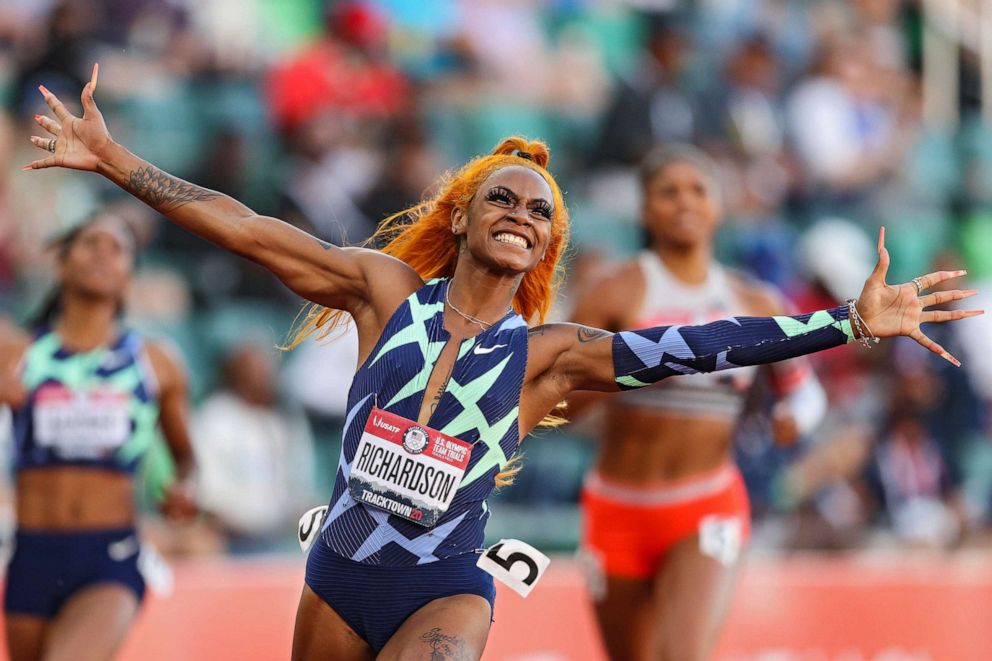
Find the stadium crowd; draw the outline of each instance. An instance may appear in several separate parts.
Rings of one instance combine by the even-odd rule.
[[[720,258],[783,289],[800,312],[823,308],[853,296],[875,260],[870,236],[886,225],[895,281],[949,263],[966,263],[971,287],[992,290],[992,128],[980,120],[977,64],[963,53],[957,122],[923,121],[922,2],[891,0],[742,0],[718,2],[591,0],[436,0],[431,2],[300,0],[6,0],[0,9],[0,323],[28,321],[53,280],[48,240],[100,208],[109,208],[132,224],[144,247],[128,306],[131,324],[178,344],[188,364],[196,409],[193,432],[204,517],[181,532],[162,532],[160,543],[173,552],[252,551],[291,548],[297,515],[327,498],[335,470],[346,392],[357,354],[353,336],[279,352],[301,302],[266,273],[174,228],[99,179],[59,169],[28,177],[17,170],[31,157],[31,118],[44,105],[34,89],[41,83],[67,101],[76,98],[95,60],[101,63],[100,103],[118,140],[169,171],[227,194],[337,244],[363,242],[383,218],[414,203],[440,172],[516,133],[549,142],[573,220],[574,244],[557,319],[609,263],[639,249],[637,162],[655,143],[692,142],[718,162],[727,218],[718,238]],[[984,543],[992,529],[992,361],[984,343],[988,321],[978,319],[931,331],[965,366],[959,370],[898,340],[870,352],[848,346],[813,358],[829,398],[829,415],[813,434],[785,447],[771,441],[768,393],[756,386],[738,433],[738,459],[752,492],[758,548],[842,549],[887,544],[945,548]],[[578,538],[577,493],[594,448],[586,435],[597,423],[594,416],[570,427],[538,434],[524,445],[526,469],[497,499],[490,534],[511,533],[547,550],[573,548]],[[169,468],[163,451],[144,466],[145,496],[150,503]],[[0,528],[12,528],[9,501]]]

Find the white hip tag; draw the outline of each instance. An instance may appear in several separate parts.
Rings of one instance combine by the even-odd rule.
[[[373,408],[366,424],[351,466],[348,491],[354,500],[380,509],[426,527],[434,526],[453,501],[469,461],[472,448],[470,444],[381,409]]]
[[[53,384],[41,387],[35,395],[33,410],[34,438],[39,447],[50,448],[60,457],[66,459],[100,459],[125,443],[131,434],[131,420],[129,410],[129,393],[110,389],[97,389],[82,391],[71,390],[61,385]]]
[[[313,508],[304,513],[299,520],[298,533],[298,540],[302,550],[305,554],[309,550],[318,536],[321,530],[328,511],[328,505]]]
[[[175,583],[174,576],[171,568],[154,547],[148,544],[142,543],[137,561],[137,567],[148,588],[157,596],[165,598],[172,595]]]
[[[743,523],[740,517],[731,516],[708,515],[701,520],[699,528],[699,547],[702,554],[713,558],[728,568],[737,562],[743,543]]]
[[[550,564],[550,558],[535,548],[524,542],[514,539],[503,539],[486,550],[477,561],[477,566],[524,597],[529,594]]]

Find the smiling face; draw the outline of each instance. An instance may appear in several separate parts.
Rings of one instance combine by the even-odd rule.
[[[494,172],[483,182],[469,204],[467,210],[456,209],[452,215],[452,230],[462,244],[461,250],[482,265],[500,273],[517,275],[531,271],[542,261],[550,241],[554,202],[551,188],[540,174],[524,166],[509,166]]]
[[[60,279],[67,292],[88,297],[122,299],[133,269],[135,256],[134,241],[120,220],[110,215],[89,223],[76,234],[60,255]]]
[[[695,165],[687,161],[673,161],[657,171],[646,184],[644,194],[643,221],[654,244],[664,244],[685,249],[711,243],[718,225],[721,211],[715,182]]]

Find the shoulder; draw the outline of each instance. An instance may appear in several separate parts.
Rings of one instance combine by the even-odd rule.
[[[144,346],[162,393],[177,387],[185,388],[187,380],[187,369],[181,353],[176,345],[171,341],[159,339],[152,340],[145,339]]]
[[[734,293],[742,303],[748,315],[755,316],[769,316],[789,314],[792,306],[781,291],[772,285],[743,272],[735,269],[724,267],[728,278],[728,282]]]
[[[569,322],[556,322],[533,327],[528,329],[529,361],[536,366],[540,365],[549,366],[557,357],[577,344],[582,344],[613,335],[610,331]]]
[[[366,310],[374,312],[375,318],[379,325],[384,325],[385,321],[404,300],[423,286],[424,282],[415,269],[400,259],[374,249],[355,247],[349,247],[342,250],[352,253],[361,270],[368,294]],[[363,310],[358,309],[351,311],[357,322],[362,323]]]
[[[32,335],[21,328],[8,319],[0,316],[0,362],[15,362],[19,360],[33,341]]]
[[[607,268],[595,282],[584,289],[578,296],[572,317],[574,321],[584,324],[608,327],[619,327],[633,313],[643,297],[644,279],[638,260],[632,259]]]

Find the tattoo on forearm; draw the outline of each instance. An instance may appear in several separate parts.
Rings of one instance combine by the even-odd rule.
[[[448,635],[442,632],[441,628],[435,627],[421,636],[420,640],[428,644],[431,650],[430,661],[469,661],[472,657],[466,649],[465,641],[457,635]]]
[[[584,327],[579,327],[577,331],[577,335],[580,343],[585,343],[589,342],[612,335],[610,332],[599,329]]]
[[[127,189],[138,198],[164,213],[170,212],[192,202],[209,201],[221,196],[217,192],[194,185],[172,176],[151,165],[131,172],[127,184]]]

